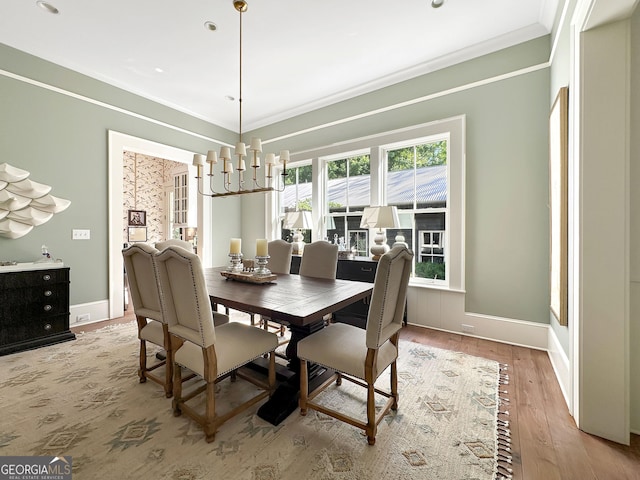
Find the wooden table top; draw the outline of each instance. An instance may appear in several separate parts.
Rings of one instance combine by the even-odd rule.
[[[279,274],[274,282],[262,284],[246,283],[225,278],[220,273],[226,267],[205,268],[205,275],[208,291],[212,301],[234,309],[263,315],[299,326],[304,326],[319,321],[325,315],[331,313],[370,295],[374,284],[356,281],[319,279],[292,274]]]

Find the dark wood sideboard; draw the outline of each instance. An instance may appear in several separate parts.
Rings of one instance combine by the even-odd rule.
[[[336,274],[336,278],[346,280],[351,280],[372,283],[374,283],[378,262],[374,261],[367,257],[356,257],[353,259],[339,259]],[[367,297],[334,313],[334,321],[354,325],[364,329],[366,325],[369,307],[370,297]],[[298,274],[301,260],[301,256],[295,255],[292,258],[291,273]]]
[[[75,335],[69,330],[69,267],[35,270],[0,272],[0,356],[20,351],[75,339]]]

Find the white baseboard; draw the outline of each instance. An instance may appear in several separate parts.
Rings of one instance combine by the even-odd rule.
[[[109,318],[108,308],[109,304],[107,300],[92,302],[88,303],[73,305],[70,306],[70,326],[77,326],[110,319]]]
[[[566,403],[569,409],[569,411],[573,416],[573,411],[571,401],[571,384],[570,363],[567,355],[564,351],[553,329],[549,325],[548,332],[548,345],[547,352]]]
[[[456,292],[441,290],[421,288],[408,289],[407,300],[407,315],[408,323],[490,340],[541,350],[548,350],[548,333],[549,325],[545,324],[467,312],[465,310],[465,292]]]

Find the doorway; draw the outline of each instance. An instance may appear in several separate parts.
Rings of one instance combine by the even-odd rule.
[[[162,158],[186,164],[189,171],[189,176],[195,177],[191,161],[194,153],[114,131],[109,131],[108,143],[109,213],[109,279],[108,318],[117,318],[124,315],[124,268],[121,251],[123,246],[123,233],[128,226],[124,225],[122,211],[124,203],[123,186],[123,157],[125,151],[135,152],[154,157]],[[203,231],[202,216],[199,212],[197,224],[198,231]],[[197,211],[201,211],[199,204]]]

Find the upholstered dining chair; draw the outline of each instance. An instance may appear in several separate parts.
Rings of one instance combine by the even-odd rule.
[[[189,242],[179,239],[168,239],[168,240],[157,242],[155,244],[155,248],[160,251],[161,251],[170,246],[177,246],[185,249],[190,252],[194,252],[193,244]],[[229,309],[225,307],[225,315],[218,315],[217,312],[218,311],[217,304],[211,300],[211,307],[214,313],[214,322],[217,327],[229,321]],[[253,315],[252,317],[252,325],[253,323]]]
[[[149,379],[163,386],[167,397],[171,397],[173,388],[172,386],[173,372],[172,352],[168,328],[163,318],[155,272],[153,255],[159,251],[146,243],[136,243],[122,251],[124,263],[129,285],[129,290],[138,326],[138,337],[140,341],[138,374],[141,383],[145,383]],[[147,366],[147,341],[164,348],[166,355],[166,359],[150,367]],[[164,377],[157,376],[153,371],[166,364]]]
[[[320,278],[335,279],[338,259],[338,245],[323,240],[314,242],[305,246],[301,261],[299,275]]]
[[[183,248],[190,252],[193,252],[193,244],[184,240],[178,239],[168,239],[168,240],[157,242],[155,244],[155,248],[159,250],[163,250],[169,246],[178,246]]]
[[[290,272],[293,249],[293,244],[281,239],[278,239],[268,242],[268,248],[269,256],[268,267],[270,271],[276,274],[289,274]]]
[[[412,269],[413,253],[404,246],[396,246],[380,258],[377,269],[367,323],[366,330],[351,325],[340,323],[333,324],[305,338],[298,343],[297,354],[301,361],[300,378],[300,410],[303,417],[310,408],[365,430],[369,445],[374,445],[378,425],[389,409],[396,410],[398,406],[397,375],[398,339],[403,319],[408,281]],[[339,386],[343,378],[367,389],[366,421],[358,420],[312,400],[336,379]],[[319,364],[335,371],[334,376],[309,395],[308,390],[308,363]],[[390,366],[390,392],[381,390],[374,386],[375,381]],[[376,417],[375,392],[385,397],[387,401]]]
[[[218,327],[214,326],[203,269],[199,257],[182,249],[171,246],[155,255],[158,279],[160,287],[162,312],[169,326],[174,355],[173,409],[175,417],[184,413],[203,427],[207,442],[212,442],[218,429],[225,421],[271,395],[275,385],[275,362],[274,351],[278,344],[277,336],[264,330],[233,321]],[[219,414],[216,408],[215,384],[228,377],[233,380],[237,377],[243,378],[262,389],[259,393],[223,414]],[[240,367],[265,354],[269,355],[268,383],[242,371]],[[183,396],[182,382],[178,381],[180,366],[185,367],[204,379],[204,384]],[[203,393],[205,397],[204,413],[186,403]]]
[[[338,245],[322,240],[306,245],[301,260],[299,271],[299,275],[319,278],[336,279],[338,256]],[[328,314],[323,317],[326,324],[332,321],[333,314]]]
[[[289,274],[291,266],[293,249],[293,244],[281,239],[278,239],[268,242],[268,248],[269,256],[268,267],[271,272],[275,274]],[[268,316],[260,316],[260,324],[266,329],[272,328],[280,332],[280,337],[284,336],[286,327],[285,325],[272,321]]]

